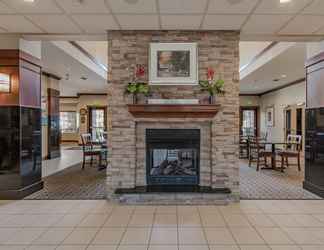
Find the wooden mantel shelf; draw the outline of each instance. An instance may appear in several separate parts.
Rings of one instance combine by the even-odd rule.
[[[220,105],[208,104],[129,104],[128,107],[129,112],[136,118],[152,118],[156,117],[177,118],[212,118],[217,114],[220,109]]]

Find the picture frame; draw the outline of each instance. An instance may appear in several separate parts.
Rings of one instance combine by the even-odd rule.
[[[10,74],[2,73],[0,73],[0,93],[10,93],[11,89],[11,78]]]
[[[149,62],[149,84],[160,85],[198,85],[198,64],[197,57],[198,59],[197,43],[150,43]]]
[[[274,127],[275,125],[275,111],[274,106],[270,106],[266,108],[266,123],[267,127]]]

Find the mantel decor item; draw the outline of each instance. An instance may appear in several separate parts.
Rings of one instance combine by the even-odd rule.
[[[83,125],[86,121],[86,117],[88,112],[86,108],[81,108],[80,111],[80,120]]]
[[[159,85],[166,85],[185,84],[194,85],[198,84],[198,80],[197,45],[196,43],[150,43],[149,74],[149,83]]]
[[[207,80],[200,80],[199,83],[201,91],[207,91],[209,94],[209,104],[213,104],[215,101],[215,95],[223,95],[225,94],[224,87],[224,80],[220,78],[218,80],[214,80],[215,71],[211,68],[208,68],[207,71]]]
[[[128,83],[128,84],[125,91],[127,95],[128,94],[132,94],[133,98],[133,104],[136,104],[138,100],[138,94],[143,94],[144,96],[148,96],[149,94],[149,89],[150,91],[148,84],[143,82],[140,82],[140,80],[145,74],[145,69],[143,65],[136,65],[135,73],[134,74],[133,81]]]
[[[9,74],[1,73],[0,74],[0,93],[10,93],[10,83],[11,81],[10,76]]]

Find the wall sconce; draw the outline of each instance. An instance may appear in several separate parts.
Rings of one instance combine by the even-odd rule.
[[[10,91],[10,84],[11,86],[10,82],[11,82],[10,76],[9,74],[1,73],[0,74],[0,93],[9,93]]]

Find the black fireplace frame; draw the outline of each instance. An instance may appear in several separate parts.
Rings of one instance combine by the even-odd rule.
[[[200,133],[200,129],[146,129],[146,175],[147,185],[152,186],[198,186],[200,181],[200,143],[201,139]],[[193,176],[153,176],[150,174],[152,162],[151,148],[154,146],[154,148],[173,149],[177,148],[186,149],[193,148],[197,150],[195,162],[196,166],[196,174]]]

